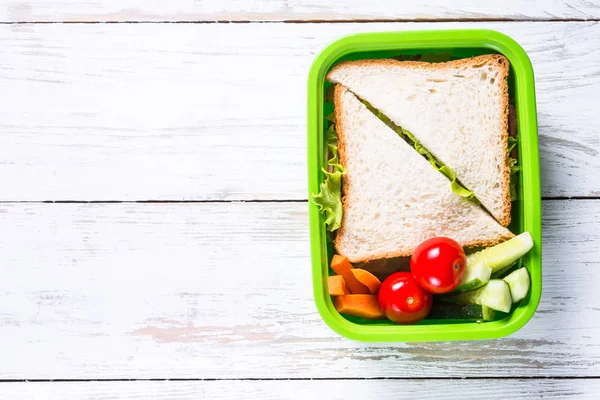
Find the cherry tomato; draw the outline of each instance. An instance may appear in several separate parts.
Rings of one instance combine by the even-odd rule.
[[[466,256],[462,247],[455,240],[444,237],[436,237],[423,241],[415,250],[410,261],[410,266],[412,274],[419,285],[430,292],[438,294],[450,292],[458,286],[465,273],[466,261]]]
[[[433,299],[433,295],[420,287],[409,272],[396,272],[383,281],[380,287],[378,295],[378,302],[381,310],[387,318],[394,322],[402,324],[409,324],[417,322],[426,317],[432,307]]]

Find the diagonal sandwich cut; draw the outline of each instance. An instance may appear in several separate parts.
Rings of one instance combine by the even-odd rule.
[[[453,170],[439,161],[426,149],[418,141],[411,132],[398,126],[394,123],[382,113],[364,100],[359,98],[360,101],[383,122],[393,130],[412,147],[420,154],[425,157],[434,168],[444,174],[451,182],[451,187],[454,193],[460,196],[476,202],[480,204],[472,192],[467,189],[460,183]]]
[[[514,236],[478,205],[453,193],[446,177],[431,167],[428,161],[424,158],[366,107],[357,97],[342,85],[337,84],[334,93],[336,128],[338,136],[339,160],[345,169],[342,188],[343,192],[343,217],[334,242],[337,251],[353,262],[359,262],[383,258],[407,256],[424,240],[436,236],[451,237],[465,247],[488,247],[504,241]]]
[[[335,65],[326,77],[329,81],[343,85],[385,115],[395,124],[411,132],[420,143],[440,161],[454,171],[460,181],[503,226],[508,226],[511,219],[510,171],[511,162],[507,152],[508,145],[508,88],[507,79],[509,68],[508,60],[503,56],[494,54],[440,63],[432,63],[413,61],[399,61],[391,59],[348,61]]]

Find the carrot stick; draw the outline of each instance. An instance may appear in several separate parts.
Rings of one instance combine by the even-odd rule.
[[[380,319],[385,317],[379,307],[377,297],[376,295],[370,295],[352,294],[350,295],[345,295],[339,296],[334,299],[334,305],[337,311],[343,314],[345,314],[370,319]]]
[[[345,295],[350,293],[344,280],[341,275],[337,275],[333,276],[328,276],[328,284],[329,294],[332,296],[338,296]]]
[[[356,278],[352,272],[353,267],[347,258],[339,255],[334,255],[330,265],[337,275],[341,275],[344,279],[349,290],[353,294],[369,294],[371,293],[368,287],[362,283]]]
[[[358,268],[354,268],[356,269],[352,269],[352,272],[359,282],[367,286],[371,294],[377,294],[381,284],[381,281],[371,273],[366,270]]]

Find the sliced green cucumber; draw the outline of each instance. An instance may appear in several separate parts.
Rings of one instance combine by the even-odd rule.
[[[429,319],[460,319],[477,321],[486,320],[493,320],[495,317],[495,311],[483,306],[476,304],[469,304],[463,305],[441,301],[435,301],[427,317]]]
[[[512,302],[515,303],[520,301],[527,296],[530,286],[530,278],[527,269],[524,267],[513,272],[507,276],[503,280],[509,285],[511,293],[512,298]]]
[[[483,320],[486,321],[492,321],[496,319],[496,310],[493,309],[486,306],[481,306],[482,308],[482,312]]]
[[[492,269],[482,263],[469,263],[467,258],[467,264],[465,269],[465,273],[459,285],[453,292],[456,293],[460,293],[477,289],[485,285],[490,280]]]
[[[483,286],[492,278],[499,278],[506,274],[515,265],[516,261],[530,250],[533,245],[532,236],[527,231],[508,241],[467,256],[467,263],[464,276],[459,285],[452,293],[460,293],[477,289]]]
[[[470,264],[476,265],[480,263],[492,269],[493,274],[511,265],[528,252],[533,246],[533,240],[530,232],[524,232],[509,240],[492,247],[490,247],[476,253],[467,256],[467,266]]]
[[[447,296],[444,300],[458,303],[459,304],[477,304],[488,307],[494,310],[505,312],[509,312],[512,305],[512,299],[510,289],[508,283],[503,280],[497,279],[491,279],[487,285],[477,290],[463,293],[453,296]]]
[[[514,263],[504,268],[502,268],[492,273],[491,276],[492,279],[500,279],[507,275],[516,269],[517,269],[517,262]]]

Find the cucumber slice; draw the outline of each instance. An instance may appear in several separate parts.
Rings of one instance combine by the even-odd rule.
[[[529,251],[533,246],[532,238],[529,232],[525,232],[510,240],[495,246],[467,256],[467,263],[464,276],[459,285],[452,293],[460,293],[477,289],[483,286],[492,278],[497,278],[501,277],[511,269],[515,265],[516,261]]]
[[[493,320],[495,317],[495,311],[483,306],[475,304],[471,304],[463,305],[441,301],[435,301],[426,319],[458,319],[478,321],[485,320]]]
[[[533,246],[533,240],[530,232],[524,232],[519,235],[509,240],[497,245],[467,256],[467,265],[471,264],[475,265],[480,263],[491,268],[493,274],[511,265],[528,252]]]
[[[530,278],[527,269],[524,267],[513,272],[504,278],[504,281],[509,285],[511,293],[513,303],[517,303],[527,296],[530,286]]]
[[[463,293],[445,298],[446,301],[455,302],[459,304],[477,304],[488,307],[495,310],[509,313],[512,305],[512,299],[510,289],[508,283],[503,280],[497,279],[491,279],[487,285],[477,290]]]
[[[492,321],[496,319],[496,310],[493,309],[486,306],[481,306],[482,308],[482,312],[483,320],[486,321]]]
[[[452,293],[460,293],[477,289],[485,285],[490,280],[492,269],[482,263],[470,263],[467,260],[467,264],[465,269],[465,273],[459,285]]]

